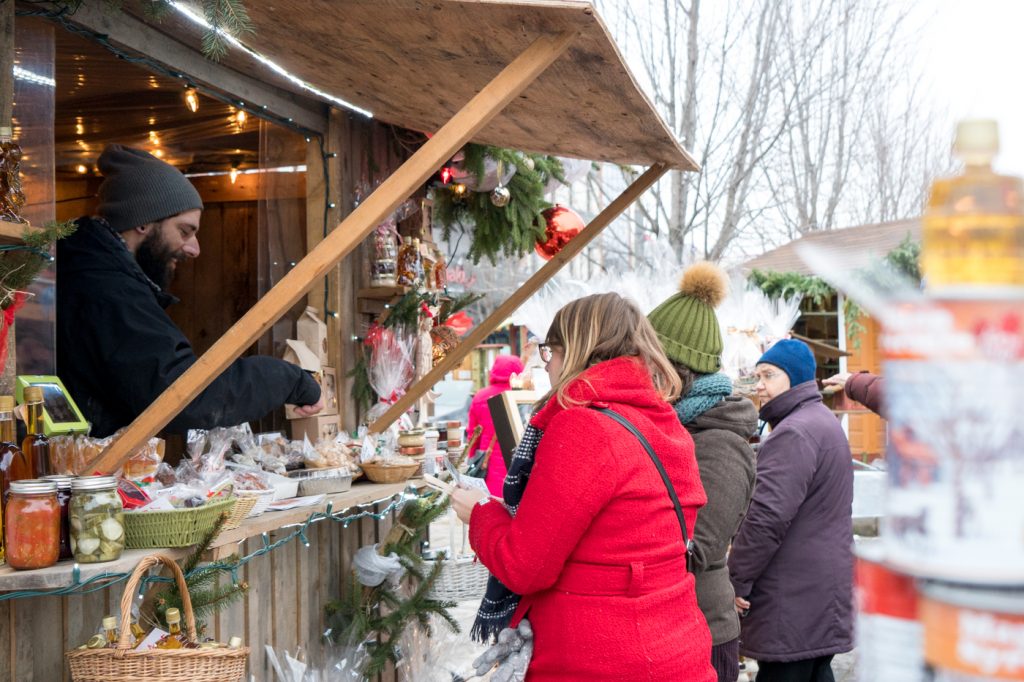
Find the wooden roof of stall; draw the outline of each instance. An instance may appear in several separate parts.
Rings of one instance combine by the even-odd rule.
[[[573,0],[501,2],[490,0],[264,0],[246,3],[256,31],[242,40],[309,84],[370,112],[377,119],[413,130],[432,132],[441,127],[450,117],[538,36],[572,30],[579,32],[571,48],[476,136],[476,142],[598,161],[647,165],[658,161],[682,169],[698,169],[633,79],[608,31],[590,3]],[[221,64],[293,92],[315,97],[239,49],[231,49]],[[198,44],[202,29],[177,14],[149,24],[193,46]]]

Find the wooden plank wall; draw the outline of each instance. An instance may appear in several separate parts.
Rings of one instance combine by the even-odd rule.
[[[886,422],[873,413],[849,414],[849,438],[853,458],[869,461],[878,457],[884,457],[886,448]],[[878,340],[880,328],[876,321],[864,314],[858,319],[865,329],[857,337],[858,344],[851,339],[847,339],[847,348],[851,354],[847,359],[847,371],[854,372],[865,370],[880,375],[882,371],[881,363],[882,355]]]
[[[207,632],[222,642],[238,634],[251,649],[249,672],[257,682],[273,682],[274,677],[262,644],[270,644],[277,651],[288,649],[293,655],[300,646],[307,652],[307,660],[320,661],[325,653],[321,638],[325,628],[323,606],[329,601],[340,597],[347,584],[352,555],[361,546],[379,541],[388,531],[393,520],[389,516],[380,522],[368,517],[343,529],[341,523],[322,521],[310,528],[308,549],[297,539],[250,562],[239,571],[239,579],[249,583],[248,595],[207,622]],[[103,616],[116,613],[124,585],[124,583],[89,594],[63,597],[38,597],[0,602],[0,682],[70,682],[70,676],[63,660],[63,652],[82,643],[98,629]],[[244,542],[239,551],[248,554],[264,546],[259,535]],[[381,682],[392,682],[397,679],[393,673]],[[270,542],[280,538],[271,533]]]

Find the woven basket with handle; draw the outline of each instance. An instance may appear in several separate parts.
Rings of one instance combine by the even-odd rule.
[[[65,653],[73,682],[236,682],[244,677],[249,651],[248,647],[205,649],[165,649],[133,650],[130,641],[132,634],[129,627],[132,603],[142,578],[151,567],[162,563],[171,570],[182,598],[182,606],[188,640],[198,642],[193,610],[184,575],[174,560],[164,555],[154,554],[146,557],[137,565],[128,581],[120,603],[121,631],[116,648],[73,650]]]

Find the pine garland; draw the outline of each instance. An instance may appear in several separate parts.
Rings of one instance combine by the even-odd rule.
[[[227,36],[237,38],[245,34],[255,34],[254,26],[249,16],[243,0],[198,0],[205,19],[209,26],[202,37],[201,50],[205,57],[217,62],[226,55],[228,44]],[[167,16],[173,8],[171,0],[148,0],[139,3],[146,17],[159,21]],[[74,14],[86,0],[52,0],[52,4],[63,10],[68,14]],[[103,6],[105,10],[122,11],[125,0],[105,0]]]
[[[228,518],[228,513],[222,513],[213,527],[185,560],[182,567],[191,600],[198,631],[205,630],[203,620],[242,598],[248,590],[248,584],[244,582],[236,584],[231,581],[224,585],[220,585],[220,579],[224,574],[231,578],[230,571],[213,565],[200,567],[202,556],[209,548]],[[155,600],[153,610],[153,622],[166,629],[166,611],[170,608],[182,609],[182,596],[175,582],[167,591],[160,594]],[[237,555],[233,555],[223,562],[231,564],[237,559]]]
[[[23,245],[15,245],[0,247],[0,300],[0,308],[6,309],[15,301],[15,293],[25,290],[36,278],[40,272],[52,262],[49,250],[53,243],[74,233],[78,225],[73,221],[55,222],[46,222],[40,230],[26,231],[22,237]]]
[[[491,201],[489,192],[466,192],[458,196],[451,187],[435,188],[434,193],[434,216],[442,226],[444,238],[449,241],[454,230],[464,233],[472,229],[472,241],[468,254],[475,264],[485,256],[495,265],[499,256],[520,257],[532,250],[536,242],[545,238],[547,224],[541,213],[552,205],[544,199],[544,189],[551,177],[564,182],[562,163],[555,157],[469,143],[464,150],[464,167],[479,179],[485,175],[485,159],[491,157],[507,168],[513,164],[517,169],[507,185],[512,200],[504,207],[495,206]]]
[[[438,615],[456,633],[460,631],[459,625],[447,610],[455,606],[454,602],[432,599],[429,595],[443,568],[443,562],[435,561],[428,571],[426,563],[420,555],[419,548],[430,524],[446,512],[449,503],[438,492],[433,491],[405,503],[391,531],[377,549],[381,555],[396,554],[407,572],[401,584],[412,588],[412,593],[406,598],[401,597],[401,588],[392,588],[386,580],[381,586],[369,588],[359,584],[353,571],[342,599],[327,603],[325,608],[329,636],[334,643],[361,645],[366,647],[367,656],[361,672],[366,680],[371,680],[383,672],[388,663],[397,664],[402,656],[398,646],[407,627],[416,624],[431,635],[431,615]]]
[[[369,410],[370,406],[376,401],[378,397],[372,387],[369,377],[369,367],[366,355],[366,351],[361,345],[358,351],[355,366],[345,375],[353,379],[350,394],[358,409],[365,411]]]

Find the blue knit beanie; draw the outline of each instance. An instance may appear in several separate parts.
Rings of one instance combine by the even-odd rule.
[[[816,363],[813,354],[808,345],[798,340],[788,339],[782,339],[776,343],[764,353],[758,361],[758,364],[765,363],[775,366],[781,369],[790,377],[791,387],[815,379]]]

